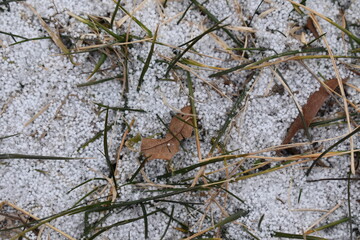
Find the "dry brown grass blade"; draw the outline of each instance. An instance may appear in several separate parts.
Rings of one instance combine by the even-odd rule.
[[[30,4],[24,2],[21,4],[23,4],[31,10],[38,18],[42,26],[47,32],[56,45],[61,49],[64,54],[68,55],[68,57],[73,65],[78,65],[78,63],[74,62],[73,58],[70,54],[70,50],[65,46],[60,37],[59,34],[54,32],[46,23],[42,18],[40,15]]]
[[[187,106],[181,109],[183,114],[178,114],[174,117],[172,119],[169,126],[169,131],[163,139],[155,139],[143,138],[141,146],[141,151],[149,160],[156,159],[170,160],[179,150],[181,140],[187,138],[191,136],[193,130],[192,123],[192,116],[190,116],[191,112],[191,106]]]
[[[307,103],[302,107],[303,115],[306,125],[309,126],[309,125],[321,107],[327,99],[329,97],[329,93],[326,91],[325,87],[321,86],[319,90],[313,93],[308,99]],[[299,130],[303,128],[304,128],[303,122],[300,116],[298,116],[293,122],[288,130],[287,134],[284,139],[282,143],[283,144],[288,144],[297,132]],[[325,82],[325,83],[329,88],[333,90],[338,86],[338,82],[336,78],[335,78]]]
[[[328,42],[326,37],[325,36],[322,38],[330,57],[331,61],[340,90],[341,95],[343,100],[344,108],[346,116],[347,125],[348,129],[348,132],[351,133],[352,131],[351,121],[349,112],[348,107],[347,99],[345,93],[343,84],[337,65],[331,48]],[[354,138],[351,136],[349,139],[350,143],[351,157],[350,156],[351,173],[355,175],[355,171],[356,171],[355,167],[354,146]],[[313,21],[314,24],[320,35],[324,34],[323,33],[322,29],[314,14],[319,14],[314,12],[315,13],[310,13],[309,15]]]

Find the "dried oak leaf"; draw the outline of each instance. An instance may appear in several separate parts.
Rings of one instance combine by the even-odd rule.
[[[318,38],[320,36],[318,32],[317,31],[312,19],[309,17],[307,20],[307,22],[305,26],[306,28],[310,30],[310,32],[315,36],[313,37]]]
[[[180,144],[181,139],[189,138],[192,134],[193,129],[192,124],[192,120],[191,114],[191,106],[187,106],[183,108],[182,107],[181,112],[185,114],[178,114],[172,118],[169,127],[169,131],[163,139],[155,139],[143,138],[141,146],[141,151],[149,160],[156,159],[170,160],[179,150]],[[182,119],[183,121],[179,120]]]
[[[313,93],[308,99],[307,103],[302,107],[303,115],[306,125],[309,126],[311,122],[323,104],[327,99],[330,95],[322,85],[319,90]],[[286,144],[290,143],[291,140],[298,130],[304,128],[304,126],[300,115],[298,115],[296,119],[293,122],[288,130],[287,134],[284,139],[282,144]],[[338,82],[336,78],[334,78],[324,82],[330,89],[335,90],[338,86]]]

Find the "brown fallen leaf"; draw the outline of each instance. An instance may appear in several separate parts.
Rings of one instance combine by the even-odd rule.
[[[170,160],[179,150],[181,140],[187,138],[191,136],[193,130],[192,123],[192,118],[189,114],[191,113],[191,106],[186,106],[180,110],[185,114],[178,114],[172,118],[169,127],[169,131],[163,139],[155,139],[143,138],[141,146],[141,151],[149,160],[156,159]],[[183,121],[179,120],[182,119]]]
[[[330,95],[322,85],[319,90],[315,92],[309,97],[307,102],[302,108],[304,119],[307,126],[309,126],[311,122],[323,104],[327,99]],[[284,139],[282,144],[286,144],[290,143],[291,140],[298,130],[304,128],[303,122],[300,115],[298,115],[296,119],[293,122],[288,130],[287,134]],[[336,78],[335,78],[325,81],[325,83],[330,89],[335,90],[338,86],[338,82]]]
[[[310,30],[310,32],[315,36],[313,37],[318,38],[320,36],[317,31],[312,19],[309,17],[307,20],[307,22],[305,26],[306,28]]]

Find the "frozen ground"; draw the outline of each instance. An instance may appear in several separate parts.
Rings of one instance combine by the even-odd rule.
[[[21,38],[0,34],[0,137],[16,134],[20,134],[0,141],[0,154],[6,153],[87,158],[80,160],[38,160],[10,159],[0,160],[0,201],[8,201],[40,218],[55,214],[71,207],[88,192],[99,187],[87,200],[94,200],[108,195],[109,189],[105,181],[92,181],[67,194],[71,188],[89,179],[107,177],[109,173],[103,153],[103,137],[78,152],[80,146],[104,128],[105,114],[93,103],[143,110],[147,112],[109,111],[109,123],[115,123],[108,133],[109,153],[111,159],[115,159],[117,150],[126,129],[124,122],[135,120],[128,139],[140,134],[143,138],[166,133],[166,127],[158,120],[156,113],[168,124],[174,111],[190,104],[185,71],[177,70],[168,76],[178,81],[163,81],[167,65],[158,61],[174,57],[175,50],[167,46],[155,45],[155,51],[140,91],[135,90],[152,42],[136,43],[129,49],[128,74],[129,91],[124,95],[123,83],[119,79],[87,87],[76,87],[87,80],[99,57],[95,52],[78,54],[74,58],[79,65],[74,66],[67,57],[60,55],[61,51],[49,38],[8,46]],[[241,209],[248,213],[231,223],[204,236],[232,239],[276,239],[274,232],[302,234],[331,209],[339,206],[313,228],[322,226],[349,216],[348,181],[330,181],[306,182],[310,179],[331,178],[347,178],[349,170],[349,155],[327,158],[324,162],[328,167],[315,167],[308,178],[305,173],[310,163],[300,164],[229,184],[228,190],[240,198],[242,202],[231,196],[218,195],[215,202],[208,199],[217,191],[186,193],[165,199],[174,201],[197,202],[194,209],[172,202],[146,202],[147,213],[162,208],[169,214],[174,205],[174,218],[191,226],[189,234],[181,232],[179,222],[172,221],[164,239],[181,239],[206,228]],[[206,157],[211,147],[211,139],[216,137],[244,83],[251,73],[255,72],[252,87],[222,139],[227,151],[237,154],[253,152],[281,144],[287,129],[298,113],[288,92],[275,90],[281,85],[269,66],[257,71],[243,71],[213,78],[207,77],[218,70],[200,70],[188,64],[197,75],[191,74],[194,85],[195,102],[200,126],[200,144],[202,156]],[[302,17],[287,0],[265,0],[256,12],[260,1],[244,0],[210,1],[204,5],[213,15],[234,27],[242,27],[254,15],[250,26],[256,33],[231,30],[240,39],[246,39],[250,47],[270,48],[279,53],[291,50],[299,50],[303,44],[289,33],[295,26],[305,26],[308,11]],[[147,0],[133,15],[153,32],[160,23],[157,41],[177,46],[197,36],[214,24],[196,8],[190,8],[180,24],[176,24],[191,1],[168,1],[165,9],[161,8],[160,0]],[[69,16],[67,11],[86,18],[87,14],[110,17],[116,5],[112,0],[79,1],[57,0],[27,0],[52,29],[74,39],[93,32],[84,24]],[[223,46],[237,47],[223,31],[219,30],[205,36],[193,48],[204,56],[188,52],[185,56],[209,66],[228,68],[244,63],[237,51],[230,54]],[[8,6],[0,4],[0,31],[30,38],[48,36],[35,14],[26,5],[11,2]],[[301,105],[305,104],[309,95],[319,89],[319,83],[299,62],[289,61],[276,65]],[[360,34],[360,0],[339,0],[306,1],[307,6],[341,23],[341,11],[345,11],[346,19],[353,33]],[[139,166],[140,142],[131,147],[126,147],[122,150],[118,169],[117,182],[119,186],[125,184]],[[96,239],[144,239],[144,219],[126,225],[115,227],[101,235]],[[335,55],[350,55],[351,45],[338,29],[323,20],[318,20]],[[78,240],[83,234],[85,216],[81,213],[56,219],[50,223]],[[157,184],[170,184],[196,175],[196,170],[168,180],[157,180],[156,176],[166,173],[167,165],[163,160],[155,160],[146,164],[144,174]],[[183,142],[184,148],[172,160],[172,168],[177,169],[195,164],[198,160],[195,136]],[[359,181],[350,181],[350,206],[353,238],[360,237]],[[130,201],[155,195],[145,190],[162,189],[156,186],[125,185],[120,188],[116,201]],[[359,106],[359,77],[338,61],[340,75],[357,88],[345,86],[347,98]],[[350,220],[311,235],[329,239],[351,239]],[[170,218],[160,212],[148,217],[149,239],[160,239]],[[315,140],[340,136],[349,132],[345,123],[310,129]],[[326,79],[336,77],[330,59],[304,60],[314,74],[320,74]],[[115,76],[123,72],[123,56],[119,60],[114,56],[100,67],[107,70],[96,73],[93,78],[97,80]],[[144,215],[140,205],[133,205],[119,213],[115,212],[102,226]],[[131,34],[145,38],[146,34],[136,23],[128,19],[116,32],[123,35],[128,29]],[[333,100],[318,113],[328,119],[343,111]],[[251,60],[257,60],[273,55],[273,51],[251,52]],[[42,239],[66,239],[49,228],[42,235]],[[141,1],[121,1],[122,6],[131,13]],[[314,38],[310,31],[300,28],[295,34],[305,33],[306,42]],[[254,167],[255,159],[245,159],[242,165],[243,169]],[[221,162],[207,167],[207,173],[225,166]],[[224,178],[224,171],[208,176],[213,181]],[[204,211],[209,217],[198,227],[202,215],[193,209]],[[322,152],[336,141],[328,141],[318,146]],[[302,133],[295,136],[294,142],[306,142]],[[359,68],[359,60],[343,60],[353,66]],[[349,143],[344,142],[337,150],[350,150]],[[354,136],[355,149],[360,149],[359,136]],[[119,9],[116,21],[127,15]],[[74,45],[83,46],[80,40],[71,40]],[[146,182],[140,173],[137,181]],[[325,46],[319,40],[314,46]],[[274,151],[262,155],[275,156]],[[97,215],[93,214],[89,219],[96,220]],[[216,149],[213,156],[221,154]]]

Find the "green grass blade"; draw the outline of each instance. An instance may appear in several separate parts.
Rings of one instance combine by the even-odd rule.
[[[166,178],[180,174],[182,174],[182,175],[195,169],[205,165],[210,164],[217,162],[238,158],[247,156],[249,154],[242,154],[240,155],[234,155],[230,157],[228,155],[227,157],[219,156],[211,159],[211,160],[200,162],[190,166],[177,170],[174,171],[163,175],[158,176],[157,179],[161,179]]]
[[[236,115],[238,111],[243,100],[245,99],[246,95],[246,90],[242,90],[240,93],[240,95],[235,102],[232,107],[229,113],[228,114],[224,124],[221,127],[218,132],[218,134],[214,141],[210,150],[209,155],[211,155],[214,151],[218,144],[221,138],[225,133],[225,132],[232,120]]]
[[[78,87],[83,87],[90,86],[102,83],[113,80],[118,78],[122,78],[123,77],[122,75],[118,75],[118,76],[102,79],[94,81],[91,81],[84,83],[76,85]]]
[[[99,106],[100,107],[102,107],[110,110],[121,111],[129,111],[142,112],[146,113],[144,112],[147,112],[141,109],[124,108],[120,107],[112,107],[99,103],[93,103]]]
[[[234,221],[241,217],[245,216],[249,213],[247,211],[241,210],[235,213],[236,214],[231,215],[228,217],[224,219],[218,223],[214,225],[214,228],[220,227],[226,224]]]
[[[10,36],[13,38],[15,37],[20,38],[24,40],[26,40],[30,39],[19,35],[13,34],[8,32],[0,31],[0,34],[2,34]]]
[[[102,186],[98,186],[94,188],[94,189],[87,193],[77,201],[74,203],[72,207],[74,207],[78,206],[79,202],[80,203],[86,198],[95,192],[101,187],[104,187]]]
[[[157,26],[154,37],[153,38],[149,53],[148,54],[147,58],[141,73],[138,84],[137,89],[138,93],[139,92],[144,79],[144,77],[149,67],[154,50],[154,48],[157,36],[159,26]]]
[[[162,240],[163,240],[166,235],[166,234],[171,223],[173,219],[174,210],[174,206],[172,206],[172,208],[169,218],[169,220],[166,227],[164,232],[161,238],[159,239]]]
[[[92,236],[88,238],[88,240],[92,240],[94,239],[101,234],[106,231],[107,231],[112,228],[115,227],[128,224],[129,223],[137,221],[145,217],[147,217],[154,214],[158,212],[160,212],[160,210],[156,210],[156,211],[151,212],[145,215],[135,218],[125,220],[121,221],[118,222],[109,226],[108,226],[102,228],[96,233]]]
[[[132,176],[128,181],[130,183],[132,183],[134,179],[135,179],[137,175],[140,171],[145,165],[145,162],[146,164],[148,158],[147,158],[143,160],[138,168]]]
[[[103,143],[105,159],[109,169],[109,176],[112,177],[114,176],[114,171],[113,164],[112,164],[109,156],[107,140],[107,135],[108,129],[107,131],[108,121],[108,114],[109,110],[107,108],[106,113],[106,114],[104,126]]]
[[[104,53],[102,53],[98,61],[95,66],[93,71],[92,72],[88,77],[87,80],[91,79],[93,75],[97,72],[106,60],[107,59],[107,55]]]
[[[9,138],[20,135],[20,133],[16,133],[16,134],[9,135],[0,137],[0,141],[1,140]]]
[[[17,154],[0,154],[0,159],[22,159],[43,160],[73,160],[84,159],[82,158],[76,158],[66,157],[48,156],[35,155]]]
[[[313,167],[314,167],[318,160],[320,160],[324,155],[337,146],[341,143],[343,142],[360,131],[360,126],[358,126],[358,127],[341,139],[327,149],[317,158],[314,161],[308,170],[307,169],[306,176],[309,176],[310,173]]]
[[[0,5],[6,5],[11,2],[16,2],[27,1],[25,0],[3,0],[3,2],[0,2]]]
[[[145,239],[149,238],[148,237],[148,221],[146,209],[144,204],[142,203],[140,203],[141,208],[143,213],[144,223],[144,231]]]
[[[181,24],[180,23],[183,19],[193,4],[194,3],[190,3],[188,7],[186,8],[184,12],[180,18],[177,22],[177,25]]]
[[[309,233],[312,233],[320,231],[328,228],[333,227],[342,223],[349,221],[350,219],[349,217],[345,217],[345,218],[340,219],[336,221],[330,223],[319,227],[309,231]]]
[[[197,1],[195,0],[191,0],[191,2],[197,6],[202,13],[208,16],[211,20],[217,24],[218,24],[223,21],[220,21],[210,12],[202,5]],[[243,47],[243,44],[228,30],[224,28],[222,28],[225,33],[240,47]]]
[[[304,235],[296,234],[287,233],[279,232],[274,232],[273,237],[281,238],[298,239],[302,239],[302,240],[304,239]],[[329,239],[319,237],[311,236],[306,235],[306,240],[327,240]]]
[[[188,46],[187,48],[175,56],[175,58],[170,62],[166,72],[165,75],[165,77],[166,79],[170,71],[175,65],[182,57],[185,53],[189,50],[203,37],[207,34],[216,30],[220,29],[222,27],[218,26],[226,19],[223,19],[223,20],[217,23],[212,27],[207,30],[195,38],[193,40]]]
[[[118,0],[118,3],[117,1],[116,6],[112,15],[110,23],[111,28],[113,28],[114,21],[117,13],[118,12],[121,1],[122,0]]]
[[[100,138],[102,135],[103,137],[103,133],[104,131],[102,130],[98,132],[94,135],[94,136],[80,146],[77,150],[77,151],[81,151],[79,150],[86,148],[90,143],[94,142]],[[112,124],[111,124],[106,128],[108,132],[111,129],[114,124],[113,122]]]
[[[89,182],[96,180],[102,180],[106,181],[106,179],[104,178],[91,178],[93,179],[89,179],[77,185],[69,190],[66,194],[68,194],[74,190],[84,185]]]
[[[289,56],[303,53],[322,52],[328,51],[324,48],[320,47],[321,48],[307,48],[299,50],[292,50],[277,54],[267,57],[264,58],[255,62],[245,63],[238,66],[221,71],[214,74],[212,74],[208,77],[218,77],[235,71],[245,69],[250,65],[251,65],[251,67],[255,66],[260,65],[260,64],[270,60],[286,56]]]
[[[120,5],[119,4],[119,8],[125,13],[140,27],[147,33],[148,37],[152,37],[153,36],[151,31],[142,23],[135,17],[130,14],[127,10]]]

